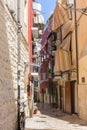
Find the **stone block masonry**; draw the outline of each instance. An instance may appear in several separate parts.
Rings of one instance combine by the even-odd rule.
[[[18,51],[17,38],[17,27],[10,14],[7,8],[3,3],[3,2],[4,1],[0,0],[0,130],[16,130],[17,112],[17,107],[15,102],[17,98],[17,62],[18,56],[17,49]],[[24,95],[24,90],[25,86],[24,81],[24,68],[25,70],[24,62],[27,61],[28,63],[29,56],[29,52],[28,45],[23,35],[21,33],[21,99],[23,99],[24,98],[23,93]]]

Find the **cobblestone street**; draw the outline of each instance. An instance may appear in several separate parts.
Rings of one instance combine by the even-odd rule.
[[[79,119],[77,115],[69,115],[61,112],[56,109],[55,109],[48,107],[46,107],[44,108],[40,106],[39,105],[37,114],[34,114],[32,118],[27,118],[26,121],[26,126],[25,124],[26,129],[24,130],[87,130],[87,122],[80,119]]]

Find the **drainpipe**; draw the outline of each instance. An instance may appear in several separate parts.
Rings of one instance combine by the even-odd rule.
[[[32,33],[33,19],[33,15],[32,4],[32,0],[28,0],[28,37],[29,51],[29,62],[32,62]],[[32,67],[30,67],[30,72],[32,72]]]
[[[20,0],[17,0],[17,37],[18,51],[18,58],[17,71],[17,79],[18,93],[18,100],[17,104],[18,108],[18,113],[17,117],[18,125],[18,130],[20,130],[20,40],[21,30],[20,17]]]
[[[75,37],[76,49],[76,64],[77,76],[77,86],[79,83],[79,75],[78,62],[78,31],[77,26],[78,28],[77,19],[76,6],[76,0],[74,0],[74,14],[75,26]]]
[[[79,74],[78,61],[78,30],[77,19],[76,6],[76,0],[74,0],[74,13],[75,27],[75,37],[76,51],[76,65],[77,79],[77,114],[79,110],[78,109],[78,100],[79,102],[78,97],[78,90],[79,78]]]

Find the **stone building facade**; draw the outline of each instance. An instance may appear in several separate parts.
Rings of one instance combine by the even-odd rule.
[[[78,91],[78,107],[79,117],[87,121],[87,110],[86,112],[87,104],[87,35],[86,37],[87,31],[86,27],[87,21],[87,16],[85,15],[87,10],[87,8],[84,12],[84,15],[82,15],[82,13],[77,12],[77,17],[78,23],[77,21],[78,25],[77,27],[78,31],[78,57],[79,61],[78,59],[79,78]],[[79,8],[81,10],[83,8],[85,9],[87,5],[87,1],[83,0],[84,1],[79,2],[79,0],[77,0],[76,3],[77,8]]]
[[[14,130],[16,129],[17,121],[17,92],[18,94],[17,87],[17,71],[18,53],[17,34],[17,27],[16,23],[13,19],[10,12],[9,11],[3,0],[0,0],[0,130]],[[27,42],[27,37],[26,35],[26,39],[22,32],[21,35],[21,47],[20,45],[21,52],[21,86],[21,99],[24,99],[24,93],[26,89],[24,89],[25,87],[24,81],[25,79],[25,67],[24,62],[28,62],[29,56],[29,50]]]
[[[87,10],[86,5],[87,7],[87,1],[83,0],[83,1],[76,0],[75,3],[76,1],[76,10],[72,10],[73,6],[75,6],[74,3],[70,11],[70,5],[66,4],[69,1],[65,0],[58,0],[58,2],[55,9],[53,13],[53,30],[57,35],[57,39],[55,45],[56,43],[57,48],[56,52],[54,54],[55,58],[54,73],[54,77],[53,81],[56,82],[57,82],[58,102],[58,108],[63,111],[68,113],[77,114],[78,114],[79,118],[81,118],[87,121],[87,110],[86,112],[87,104],[87,35],[86,37],[87,31],[86,27],[87,21]],[[75,12],[77,16],[75,20]],[[77,37],[76,34],[76,29],[77,31]],[[46,37],[44,41],[47,40]],[[65,9],[64,11],[64,7],[66,7]],[[78,61],[78,66],[77,64]],[[76,41],[77,39],[77,43]]]

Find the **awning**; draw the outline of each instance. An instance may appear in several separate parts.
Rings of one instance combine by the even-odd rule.
[[[53,25],[52,30],[55,31],[62,25],[68,21],[69,19],[69,11],[68,7],[64,4],[65,5],[58,3],[57,2],[56,7],[54,11],[53,18]]]
[[[32,30],[33,38],[38,38],[38,28],[36,27],[32,27]]]
[[[55,74],[56,72],[60,72],[60,59],[59,52],[59,48],[55,53],[55,63],[54,70]]]
[[[58,50],[56,51],[55,56],[55,61],[54,72],[57,73],[57,72],[69,70],[71,68],[71,64],[70,53],[69,49],[70,45],[70,34],[63,42]]]
[[[66,38],[66,40],[65,38],[60,46],[60,48],[64,50],[65,51],[69,51],[70,49],[70,41],[71,35],[68,35]]]
[[[71,62],[70,55],[70,51],[66,52],[68,51],[63,51],[64,58],[65,70],[70,70],[71,68]]]
[[[68,21],[63,25],[61,29],[62,29],[62,39],[64,39],[64,38],[68,33],[72,31],[73,27],[72,25],[72,21],[70,20]]]
[[[61,49],[57,49],[59,50],[56,52],[55,62],[54,71],[55,73],[59,72],[63,71],[62,72],[70,69],[71,67],[70,54],[69,50],[68,52],[67,52]]]
[[[61,4],[66,4],[67,2],[67,0],[59,0],[57,1]]]
[[[39,12],[37,10],[36,12],[36,16],[34,18],[34,24],[45,24],[43,15]]]
[[[58,72],[66,70],[65,69],[64,59],[63,50],[62,49],[58,49],[57,52],[57,56],[56,54],[57,58],[55,59],[56,61],[55,60],[56,65],[55,63],[57,71]],[[56,71],[56,70],[55,69],[55,71]]]

